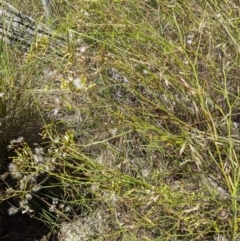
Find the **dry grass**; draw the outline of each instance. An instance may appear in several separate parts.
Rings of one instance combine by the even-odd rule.
[[[55,1],[59,12],[65,12],[61,17],[57,14],[58,29],[69,29],[73,48],[69,48],[64,58],[50,63],[40,58],[26,58],[21,61],[20,53],[8,48],[2,54],[1,90],[4,94],[6,112],[2,118],[2,131],[6,144],[22,135],[26,139],[11,144],[11,165],[2,158],[2,172],[5,176],[0,202],[9,203],[21,212],[28,213],[59,232],[59,240],[239,240],[239,182],[240,178],[239,157],[239,65],[239,11],[237,2],[228,0],[217,3],[213,1],[204,2],[200,1],[178,3],[171,1],[104,1],[67,2]],[[29,128],[16,126],[23,117]],[[16,61],[16,66],[11,65],[12,60]],[[39,11],[35,9],[36,19]]]

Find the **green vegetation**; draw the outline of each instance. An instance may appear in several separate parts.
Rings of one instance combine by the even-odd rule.
[[[121,0],[70,1],[56,0],[53,23],[57,30],[68,37],[68,49],[62,58],[38,53],[37,46],[33,46],[34,52],[24,53],[3,44],[0,59],[1,70],[0,75],[1,87],[0,106],[2,146],[1,169],[3,184],[0,201],[9,209],[10,214],[23,212],[39,220],[59,233],[59,239],[63,240],[65,225],[73,220],[76,234],[66,234],[74,240],[160,240],[165,241],[194,240],[240,240],[239,196],[240,166],[239,162],[240,152],[240,114],[239,110],[240,72],[240,33],[238,27],[240,23],[238,2],[234,0],[217,1]],[[43,21],[37,7],[26,4],[25,12],[32,11],[35,19]]]

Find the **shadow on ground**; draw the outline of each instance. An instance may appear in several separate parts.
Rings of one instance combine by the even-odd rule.
[[[31,217],[27,214],[23,214],[19,213],[13,216],[9,216],[7,212],[8,208],[6,203],[2,203],[0,207],[1,209],[1,215],[0,220],[1,218],[0,229],[0,241],[41,241],[45,240],[54,241],[58,240],[55,235],[51,235],[50,238],[48,234],[49,234],[51,230],[42,222],[37,220],[36,219]],[[46,237],[45,239],[42,237]]]

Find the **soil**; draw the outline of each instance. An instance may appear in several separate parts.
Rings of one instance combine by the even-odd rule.
[[[2,213],[7,213],[1,217],[0,230],[0,241],[44,241],[43,237],[49,237],[49,239],[44,239],[47,240],[51,241],[55,241],[58,239],[53,235],[48,235],[50,232],[49,228],[42,222],[37,220],[36,219],[31,217],[27,214],[23,214],[19,213],[13,216],[9,216],[7,212],[7,206],[3,207],[3,205],[1,205],[1,209]]]

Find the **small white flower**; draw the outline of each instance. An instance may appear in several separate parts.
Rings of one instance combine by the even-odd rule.
[[[109,130],[110,134],[114,135],[113,136],[117,133],[118,129],[116,128],[111,129]]]
[[[57,136],[53,141],[54,144],[58,144],[60,140],[59,136],[58,138]],[[50,153],[50,150],[49,151]]]
[[[217,13],[216,15],[217,19],[223,18],[222,17],[221,13]]]
[[[18,179],[22,177],[22,175],[18,170],[16,165],[12,163],[10,163],[8,167],[10,173],[13,178]]]
[[[144,69],[143,72],[143,73],[147,75],[148,73],[148,71]]]
[[[186,39],[193,40],[194,36],[194,34],[190,34],[186,37],[188,38]]]
[[[20,180],[19,189],[21,190],[25,190],[26,185],[24,181],[22,180]]]
[[[53,198],[52,203],[54,205],[58,204],[58,198]]]
[[[30,212],[30,213],[35,211],[32,210],[32,208],[31,210],[29,206],[26,206],[24,210],[23,209],[22,214],[24,214]]]
[[[22,174],[18,171],[15,172],[11,174],[13,178],[18,179],[22,178]]]
[[[87,48],[86,46],[81,46],[79,49],[81,53],[85,53]]]
[[[76,88],[77,89],[81,89],[85,86],[84,85],[79,77],[78,77],[73,80],[73,84]]]
[[[30,181],[33,183],[37,182],[36,181],[36,177],[37,178],[36,174],[31,174],[29,177]]]
[[[98,212],[96,215],[96,217],[98,220],[102,220],[103,219],[101,213]]]
[[[99,184],[98,183],[95,183],[91,184],[91,191],[95,192],[98,191],[99,191]]]
[[[152,199],[155,203],[159,198],[159,196],[157,194],[156,196],[151,196],[150,199],[151,201]]]
[[[59,207],[60,209],[64,209],[64,204],[60,204]]]
[[[23,200],[19,202],[19,207],[22,208],[26,208],[27,205],[28,207],[28,200]]]
[[[141,170],[142,174],[143,177],[147,177],[149,175],[150,171],[147,169],[143,169]]]
[[[61,103],[60,99],[56,97],[54,100],[54,101],[56,105],[60,105]]]
[[[40,148],[38,147],[36,148],[35,149],[35,153],[40,156],[42,156],[44,154],[43,149],[44,148]]]
[[[58,115],[59,111],[59,109],[58,108],[54,108],[53,111],[53,116],[56,117]]]
[[[9,172],[14,172],[17,168],[15,164],[11,163],[10,163],[8,167]]]
[[[187,43],[188,45],[192,45],[194,37],[194,34],[189,34],[187,37]]]
[[[24,142],[24,138],[23,137],[19,137],[16,141],[16,142],[20,143],[20,144]]]
[[[25,190],[27,186],[29,180],[29,176],[24,176],[20,181],[19,186],[20,190]]]
[[[71,207],[70,206],[66,206],[65,211],[66,212],[70,212],[71,211]]]
[[[111,204],[115,205],[115,204],[118,200],[119,198],[114,194],[112,195],[110,201],[111,199]]]
[[[192,45],[193,41],[190,39],[188,39],[187,42],[188,45]]]
[[[19,210],[15,207],[13,206],[8,209],[8,213],[10,216],[15,215],[18,211]]]
[[[37,155],[34,154],[33,157],[35,162],[38,163],[43,162],[43,156]]]
[[[50,170],[50,168],[47,164],[45,167],[46,172],[49,172]]]
[[[9,194],[14,193],[14,189],[11,187],[7,189],[6,188],[6,192]]]
[[[51,162],[55,163],[56,161],[56,157],[52,157],[51,160]]]
[[[0,176],[0,180],[4,181],[7,177],[9,173],[7,172],[1,175]]]
[[[35,184],[32,188],[33,193],[34,192],[38,192],[41,188],[42,190],[42,186],[38,184]]]
[[[9,144],[8,149],[12,149],[16,147],[18,145],[22,144],[24,142],[24,138],[23,137],[19,137],[18,139],[10,141],[10,146]]]
[[[51,205],[49,209],[50,212],[54,212],[56,207],[56,205]]]
[[[25,196],[26,200],[31,200],[32,199],[32,195],[29,193],[28,192]]]

